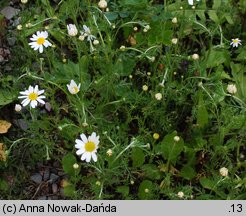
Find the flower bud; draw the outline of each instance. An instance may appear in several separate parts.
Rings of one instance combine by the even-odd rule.
[[[192,59],[194,60],[198,60],[199,59],[199,55],[195,53],[195,54],[192,55]]]
[[[177,44],[178,40],[177,38],[174,38],[171,40],[172,44],[175,44],[173,45]]]
[[[180,192],[179,191],[177,195],[181,200],[184,196],[184,193],[181,191]]]
[[[106,153],[109,157],[111,157],[113,153],[112,149],[108,149]]]
[[[78,31],[75,25],[73,24],[68,24],[67,26],[68,34],[71,36],[76,36],[78,33]]]
[[[172,19],[172,23],[176,24],[178,22],[177,17],[175,17]]]
[[[224,177],[228,176],[228,169],[224,167],[222,167],[221,169],[220,167],[219,173],[220,171],[220,175]]]
[[[153,136],[154,139],[157,140],[159,139],[160,135],[158,133],[154,133]]]
[[[76,162],[74,165],[73,163],[73,168],[76,169],[80,168],[79,167],[79,166]]]
[[[17,26],[17,30],[22,30],[22,25],[20,24],[18,25]]]
[[[143,85],[142,87],[143,91],[148,91],[148,86],[147,85]]]
[[[162,94],[160,93],[156,93],[155,96],[156,100],[161,100],[162,98]]]
[[[174,139],[175,142],[179,142],[180,141],[180,137],[179,136],[175,136]]]
[[[94,40],[93,42],[93,46],[94,44],[95,46],[99,44],[99,41],[98,40]]]
[[[149,189],[147,188],[145,188],[144,191],[145,193],[149,193]]]
[[[234,84],[229,84],[227,87],[227,91],[231,94],[236,94],[237,90],[236,85]]]
[[[15,106],[15,110],[16,112],[20,112],[22,110],[22,106],[20,104],[16,104]]]

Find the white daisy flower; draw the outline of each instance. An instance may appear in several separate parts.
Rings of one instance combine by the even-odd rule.
[[[45,101],[43,100],[45,97],[44,95],[40,95],[44,93],[44,90],[40,90],[38,89],[38,85],[34,86],[36,87],[30,86],[29,86],[28,90],[20,92],[20,93],[22,96],[17,97],[21,99],[23,98],[24,100],[21,102],[22,106],[25,106],[29,104],[30,102],[30,106],[33,108],[35,108],[38,104],[38,102],[42,104],[45,104]]]
[[[70,93],[73,94],[77,94],[80,90],[80,85],[82,84],[77,85],[74,80],[71,80],[69,86],[67,83],[67,87]]]
[[[86,38],[87,36],[87,41],[92,41],[97,38],[95,36],[91,34],[90,28],[85,25],[83,25],[83,27],[84,31],[81,31],[81,35],[85,37]]]
[[[32,35],[32,38],[29,39],[34,42],[30,42],[29,45],[35,50],[39,50],[39,53],[43,53],[43,46],[45,47],[52,46],[52,44],[47,40],[48,36],[48,32],[46,31],[37,31],[37,33]]]
[[[242,41],[238,38],[232,39],[232,42],[229,44],[232,45],[234,47],[238,47],[238,45],[242,45],[241,42]]]
[[[76,25],[72,24],[68,24],[67,26],[68,34],[71,36],[76,36],[78,33],[78,29],[77,31]]]
[[[189,5],[193,5],[194,4],[194,0],[188,0]],[[195,1],[199,1],[201,0],[197,0]]]
[[[82,161],[86,160],[86,162],[90,162],[92,158],[95,163],[97,161],[97,157],[96,153],[98,148],[99,140],[99,135],[98,137],[94,131],[87,139],[86,135],[82,133],[80,136],[81,140],[76,138],[75,143],[76,141],[75,148],[79,149],[76,152],[77,155],[82,155],[81,158]]]

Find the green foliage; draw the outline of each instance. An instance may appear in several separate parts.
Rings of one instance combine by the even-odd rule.
[[[177,132],[175,131],[165,136],[161,144],[162,154],[163,154],[163,158],[168,161],[168,163],[176,164],[177,161],[180,154],[183,150],[184,146],[184,142],[182,138],[180,137],[179,136],[179,141],[175,141],[175,137],[177,136]]]
[[[79,174],[80,168],[78,169],[74,169],[73,166],[77,161],[74,155],[70,153],[69,153],[63,157],[62,162],[62,166],[64,171],[71,176],[73,176],[77,174],[78,172]]]
[[[131,156],[133,161],[133,165],[134,167],[138,167],[142,165],[143,164],[145,160],[145,156],[142,149],[138,148],[134,148],[132,151],[132,155]]]
[[[152,182],[148,180],[144,180],[140,185],[138,189],[138,196],[140,199],[147,200],[153,199],[155,197],[154,192],[154,186]]]

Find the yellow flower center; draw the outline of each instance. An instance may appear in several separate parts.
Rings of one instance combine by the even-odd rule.
[[[89,143],[88,141],[85,145],[85,150],[88,152],[93,152],[95,150],[96,146],[94,142],[89,141]]]
[[[34,93],[30,93],[28,97],[31,101],[36,100],[38,96],[38,94],[33,92]]]
[[[79,92],[79,91],[78,87],[74,86],[73,89],[75,94]]]
[[[45,38],[41,37],[37,39],[37,44],[40,45],[44,44],[45,40]]]
[[[238,41],[239,40],[235,39],[234,38],[233,43],[238,43]]]

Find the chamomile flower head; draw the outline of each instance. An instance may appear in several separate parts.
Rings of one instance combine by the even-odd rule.
[[[67,86],[67,87],[70,93],[73,94],[77,94],[80,90],[80,85],[82,84],[77,85],[74,80],[71,80],[69,85],[68,83]]]
[[[91,34],[91,32],[90,28],[85,25],[83,25],[83,30],[85,31],[81,31],[81,35],[82,35],[86,38],[87,36],[87,41],[92,41],[97,38],[95,36]]]
[[[242,45],[241,42],[242,41],[238,38],[232,39],[232,42],[229,44],[232,45],[234,47],[238,47],[238,45]]]
[[[28,90],[19,92],[22,95],[17,98],[24,99],[21,103],[23,107],[28,105],[30,102],[30,106],[33,108],[34,108],[39,104],[37,103],[45,104],[45,101],[43,100],[45,97],[46,96],[42,95],[44,92],[44,90],[39,90],[38,85],[37,85],[34,87],[30,85],[28,89]]]
[[[48,48],[46,47],[51,46],[53,45],[47,40],[48,36],[48,32],[46,31],[37,31],[37,33],[32,35],[33,36],[29,39],[34,42],[30,42],[29,45],[35,50],[39,50],[39,53],[43,53],[43,47],[44,47]]]
[[[75,140],[76,144],[75,143],[75,148],[78,149],[76,152],[77,155],[81,155],[81,160],[83,161],[90,162],[92,158],[95,163],[97,161],[97,157],[96,153],[98,148],[99,142],[99,135],[98,137],[94,131],[88,138],[87,138],[85,134],[82,133],[80,136],[81,139],[77,139]]]

